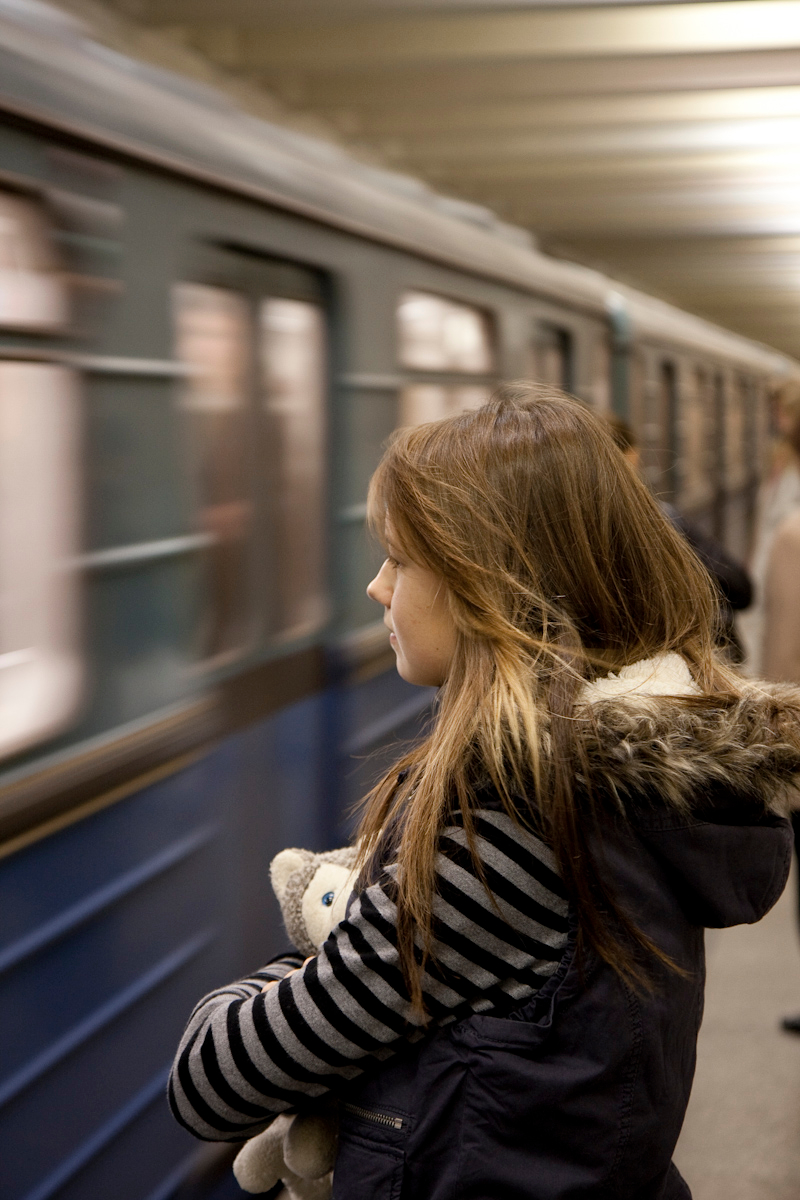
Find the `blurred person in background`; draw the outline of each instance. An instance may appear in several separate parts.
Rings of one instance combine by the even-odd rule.
[[[763,675],[767,679],[798,684],[800,679],[800,385],[790,381],[778,391],[774,400],[775,423],[778,435],[770,474],[762,487],[759,499],[759,514],[752,556],[752,573],[756,601],[740,625],[747,654],[746,667],[749,674]],[[784,1017],[782,1027],[788,1032],[800,1035],[800,1013]],[[795,843],[795,856],[800,862],[800,811],[792,813]],[[798,903],[800,907],[800,883],[798,879]]]
[[[800,685],[800,503],[780,523],[772,533],[770,549],[764,573],[763,594],[763,622],[762,665],[764,678]],[[800,864],[800,811],[795,810],[791,815],[794,832],[795,857]],[[783,1018],[782,1027],[788,1032],[800,1035],[800,1013]],[[800,877],[798,877],[798,919],[800,922]]]
[[[750,568],[754,591],[754,600],[745,617],[738,622],[745,652],[744,670],[751,676],[765,675],[770,678],[791,678],[796,682],[800,675],[769,675],[764,664],[765,640],[767,636],[765,599],[766,595],[766,579],[774,541],[778,530],[789,515],[800,510],[800,383],[788,382],[779,389],[774,398],[774,409],[777,438],[771,470],[759,493],[758,514]],[[784,634],[769,634],[773,649]]]
[[[733,612],[747,609],[752,600],[752,586],[746,569],[726,552],[722,545],[689,521],[670,504],[660,499],[661,509],[676,529],[684,536],[708,571],[716,585],[720,601],[720,617],[718,629],[718,643],[725,648],[732,662],[740,664],[744,657],[744,651],[736,630]],[[634,432],[624,419],[610,415],[607,419],[615,443],[632,466],[639,469],[640,453]]]

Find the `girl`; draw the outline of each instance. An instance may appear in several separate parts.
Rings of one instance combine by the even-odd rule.
[[[775,902],[785,883],[792,841],[780,808],[800,778],[800,702],[793,690],[746,684],[714,655],[715,598],[707,574],[590,411],[557,392],[518,385],[478,410],[396,433],[372,481],[368,509],[388,556],[367,592],[383,607],[400,674],[412,683],[440,686],[436,718],[428,739],[408,752],[366,799],[360,833],[361,873],[346,915],[318,956],[301,965],[291,956],[199,1002],[172,1068],[171,1100],[176,1117],[199,1137],[234,1141],[249,1137],[279,1110],[308,1107],[331,1091],[343,1100],[335,1200],[561,1200],[583,1197],[675,1200],[690,1193],[670,1160],[689,1097],[703,992],[703,927],[757,920]]]

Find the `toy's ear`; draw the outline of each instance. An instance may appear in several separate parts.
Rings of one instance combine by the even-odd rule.
[[[313,858],[313,854],[306,850],[290,848],[282,851],[274,857],[270,865],[270,877],[272,886],[279,903],[282,905],[289,877]]]

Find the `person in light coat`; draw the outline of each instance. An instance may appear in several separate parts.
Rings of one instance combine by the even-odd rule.
[[[762,652],[764,678],[778,682],[800,684],[800,506],[785,517],[775,531],[765,572],[763,599],[764,618]],[[795,855],[800,865],[800,810],[795,810],[791,815],[794,832]],[[783,1018],[782,1026],[786,1031],[800,1035],[800,1013]],[[800,883],[798,889],[798,921],[800,924]]]
[[[775,397],[775,414],[779,438],[770,475],[762,487],[759,498],[759,512],[750,563],[750,574],[754,591],[753,602],[747,612],[737,617],[737,625],[745,651],[744,671],[751,676],[767,675],[763,657],[768,636],[774,646],[775,639],[768,629],[768,618],[765,610],[766,580],[773,544],[778,530],[789,515],[800,510],[800,382],[787,382]]]

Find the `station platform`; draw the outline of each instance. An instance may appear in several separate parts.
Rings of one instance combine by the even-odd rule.
[[[684,1127],[674,1159],[692,1189],[693,1200],[797,1200],[800,1195],[800,1037],[785,1033],[778,1027],[782,1016],[800,1013],[800,943],[795,918],[797,880],[793,877],[780,901],[760,924],[707,933],[708,978],[705,1015],[699,1041],[697,1074]]]

